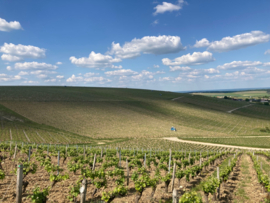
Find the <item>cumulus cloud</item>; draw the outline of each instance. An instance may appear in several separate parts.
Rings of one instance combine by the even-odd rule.
[[[111,68],[114,69],[122,69],[123,68],[120,64],[119,66],[112,65]]]
[[[73,75],[65,81],[70,82],[78,82],[83,81],[83,77],[82,76],[78,76],[76,77],[73,73]]]
[[[21,60],[22,60],[25,58],[41,58],[45,57],[45,54],[46,50],[41,48],[29,45],[23,45],[21,44],[15,45],[11,43],[10,44],[6,43],[4,43],[4,45],[0,47],[0,52],[4,53],[1,58],[3,59],[1,60],[6,60],[11,59],[8,61],[14,61],[14,59]],[[13,55],[13,59],[12,57]]]
[[[191,68],[187,66],[183,67],[177,66],[170,66],[169,69],[170,67],[170,71],[187,71],[191,70]]]
[[[36,71],[32,71],[29,73],[35,75],[46,74],[56,74],[57,72],[56,71],[44,70],[34,70]]]
[[[18,61],[22,61],[23,59],[24,58],[20,57],[8,54],[3,54],[1,57],[2,60],[13,62]]]
[[[65,78],[64,77],[63,75],[57,75],[56,78],[61,79]]]
[[[234,62],[226,63],[222,65],[217,66],[217,69],[227,70],[228,69],[243,69],[243,68],[255,66],[262,65],[262,62],[258,61],[232,61]]]
[[[49,64],[45,63],[31,62],[26,62],[22,63],[15,63],[14,68],[14,69],[19,70],[26,70],[37,69],[50,70],[54,70],[58,68],[56,65]]]
[[[269,49],[264,52],[265,56],[266,54],[270,54],[270,49]]]
[[[9,71],[13,70],[11,66],[7,66],[6,70],[7,69]]]
[[[62,62],[58,62],[55,64],[59,65],[62,65]]]
[[[154,26],[158,24],[159,23],[158,20],[156,20],[151,24]]]
[[[155,73],[145,70],[141,71],[141,73],[131,76],[132,80],[140,80],[145,79],[143,80],[149,79],[153,79],[153,78],[155,74]]]
[[[171,82],[176,83],[177,83],[181,81],[183,79],[181,77],[177,77]]]
[[[219,70],[212,68],[208,68],[210,69],[203,69],[203,71],[210,74],[219,73]]]
[[[269,41],[270,39],[270,35],[265,33],[261,31],[252,31],[249,33],[247,33],[236,35],[232,37],[225,37],[218,41],[211,42],[209,47],[207,48],[211,51],[218,52],[223,52],[240,49],[243,48],[261,43],[264,43]]]
[[[182,50],[186,50],[186,47],[183,47],[181,41],[180,37],[176,36],[169,36],[163,35],[161,36],[146,36],[140,39],[134,39],[130,42],[127,42],[121,47],[119,43],[114,43],[113,41],[112,45],[111,50],[107,52],[108,54],[117,56],[115,57],[118,58],[123,58],[121,59],[130,58],[134,58],[140,56],[141,52],[145,54],[154,54],[156,55],[172,53],[176,53]]]
[[[22,83],[27,84],[38,84],[40,82],[36,81],[34,81],[28,80],[30,81],[25,81]]]
[[[48,75],[44,74],[40,74],[35,77],[37,77],[41,79],[44,79],[48,77]]]
[[[67,82],[71,83],[82,82],[86,83],[93,82],[98,82],[99,84],[103,84],[109,82],[110,82],[112,81],[108,79],[103,77],[87,77],[85,78],[81,76],[75,76],[74,73],[71,77],[66,80]]]
[[[194,46],[192,46],[198,48],[202,47],[206,47],[210,45],[209,41],[205,38],[202,39],[198,41],[196,39],[196,42]]]
[[[4,74],[0,74],[0,82],[7,82],[19,80],[21,79],[21,76],[19,75],[14,75],[16,76]]]
[[[93,50],[89,55],[88,59],[87,57],[77,58],[73,56],[71,57],[70,58],[71,63],[75,64],[76,65],[81,67],[94,68],[100,68],[111,67],[112,65],[112,63],[119,62],[122,60],[118,58],[113,58],[112,56],[108,55],[104,55],[100,53],[95,53]]]
[[[263,66],[270,66],[270,62],[265,62],[267,63],[263,63]]]
[[[174,4],[166,2],[162,2],[162,4],[156,5],[158,6],[154,7],[155,11],[153,14],[153,15],[162,14],[166,12],[170,12],[177,11],[181,9],[182,9],[183,4],[185,3],[184,0],[178,0],[177,4]]]
[[[0,18],[0,31],[4,31],[8,32],[12,30],[15,30],[22,29],[22,28],[19,22],[17,21],[12,21],[8,22],[4,19]]]
[[[99,73],[95,73],[89,72],[90,73],[86,73],[85,72],[84,77],[91,77],[97,75],[99,75]]]
[[[155,65],[154,63],[153,67],[155,68],[159,68],[159,65]]]
[[[108,71],[104,73],[108,76],[121,76],[126,75],[124,76],[134,75],[138,73],[130,69],[120,69],[122,70]]]
[[[190,53],[174,59],[173,61],[168,58],[163,58],[162,60],[163,64],[168,66],[185,65],[199,65],[211,62],[215,60],[212,55],[213,54],[207,51],[203,51],[205,52],[195,52],[192,54],[190,54]]]
[[[17,74],[20,76],[29,75],[29,73],[24,71],[21,71]]]
[[[43,82],[49,83],[47,82],[56,82],[56,79],[54,78],[50,79],[48,79]]]
[[[158,81],[159,80],[161,82],[167,81],[171,81],[172,79],[172,77],[159,77]]]

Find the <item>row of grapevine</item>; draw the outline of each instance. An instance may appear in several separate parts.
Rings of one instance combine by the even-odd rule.
[[[190,178],[193,178],[201,172],[202,168],[214,163],[214,161],[227,154],[226,152],[196,151],[158,151],[126,150],[103,148],[78,147],[39,145],[19,145],[10,147],[10,144],[1,143],[0,147],[2,156],[6,157],[5,161],[10,158],[10,162],[23,165],[23,171],[24,175],[23,182],[23,194],[30,192],[37,195],[29,198],[34,201],[37,196],[44,196],[51,199],[59,190],[54,187],[63,187],[63,191],[69,191],[63,194],[73,202],[78,196],[82,180],[86,180],[88,189],[86,195],[87,199],[103,199],[106,203],[118,198],[128,198],[127,194],[134,195],[134,199],[137,202],[142,199],[147,188],[152,188],[151,198],[159,198],[159,191],[162,184],[165,184],[165,193],[168,193],[174,174],[176,179],[175,180],[184,178],[188,182]],[[43,173],[41,180],[37,177],[37,173]],[[33,179],[37,185],[31,185]],[[16,169],[11,173],[16,174]],[[133,189],[137,192],[134,194]],[[15,153],[17,155],[14,160]]]

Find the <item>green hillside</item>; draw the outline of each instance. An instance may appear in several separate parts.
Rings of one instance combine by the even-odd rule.
[[[2,126],[1,130],[2,136],[2,140],[10,140],[10,130],[13,136],[13,140],[22,140],[26,141],[25,133],[35,137],[35,142],[43,142],[42,135],[46,141],[54,142],[64,140],[71,143],[88,142],[92,142],[97,143],[97,139],[110,140],[108,139],[145,138],[179,137],[187,139],[196,137],[207,138],[216,138],[244,136],[268,136],[269,134],[260,130],[270,126],[270,107],[256,104],[243,108],[238,109],[229,114],[228,111],[248,105],[250,103],[220,99],[198,95],[184,94],[169,92],[133,89],[119,88],[100,88],[78,87],[0,87],[0,104],[3,105],[1,110]],[[3,117],[12,116],[16,118],[22,118],[24,122],[15,119],[11,121]],[[175,132],[170,131],[171,126],[176,127],[177,131]],[[52,136],[48,135],[48,130]],[[18,133],[12,133],[16,130]]]

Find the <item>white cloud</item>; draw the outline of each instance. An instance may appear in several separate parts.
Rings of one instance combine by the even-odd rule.
[[[40,75],[35,76],[41,79],[47,78],[49,76],[45,74],[38,74]]]
[[[21,78],[21,76],[19,75],[15,75],[15,76],[4,74],[0,74],[0,82],[6,82],[20,80]]]
[[[55,64],[59,65],[62,65],[62,62],[58,62]]]
[[[8,32],[12,30],[15,30],[22,29],[22,28],[19,22],[17,21],[12,21],[8,22],[4,19],[0,18],[0,31],[4,31]]]
[[[168,58],[163,58],[162,60],[163,64],[168,66],[183,65],[199,65],[211,62],[215,60],[212,55],[213,54],[207,51],[203,51],[205,52],[195,52],[191,55],[190,53],[174,59],[174,61],[172,61]]]
[[[130,75],[134,75],[138,73],[130,69],[120,69],[122,70],[109,71],[105,72],[106,75],[111,76],[121,76],[125,75],[126,76]]]
[[[218,41],[211,42],[209,47],[207,48],[211,51],[220,52],[224,52],[232,50],[235,50],[262,43],[268,42],[270,39],[270,35],[268,34],[266,34],[261,31],[251,31],[250,33],[246,33],[238,35],[236,35],[232,37],[225,37]]]
[[[6,54],[7,55],[15,56],[20,58],[21,60],[25,58],[41,58],[45,57],[45,54],[46,50],[41,48],[29,45],[23,45],[21,44],[15,45],[11,43],[10,44],[6,43],[4,43],[4,45],[0,47],[0,52],[4,53],[2,56]],[[4,58],[7,58],[11,56],[9,56],[4,56]]]
[[[270,66],[270,62],[265,62],[267,63],[263,63],[263,66]]]
[[[267,50],[266,50],[264,54],[267,55],[265,54],[270,54],[270,49],[269,49]]]
[[[198,48],[202,47],[206,47],[210,45],[209,41],[205,38],[204,38],[199,41],[196,40],[196,42],[194,46],[194,47]]]
[[[153,67],[155,68],[159,68],[161,66],[157,65],[154,64]]]
[[[119,43],[114,43],[113,41],[112,45],[111,50],[107,52],[108,54],[117,56],[115,57],[118,58],[123,58],[121,59],[130,58],[134,58],[140,56],[141,52],[145,54],[155,54],[155,55],[171,53],[176,53],[182,50],[184,50],[187,48],[182,46],[180,37],[176,36],[169,36],[163,35],[158,37],[154,36],[146,36],[140,39],[134,39],[130,42],[127,42],[121,47]]]
[[[91,77],[89,78],[85,78],[84,81],[87,82],[98,82],[102,83],[106,82],[110,82],[112,81],[103,77]]]
[[[81,76],[76,77],[73,73],[73,75],[71,77],[66,80],[66,81],[71,83],[82,82],[86,83],[93,82],[99,82],[97,83],[102,84],[107,83],[112,81],[108,79],[103,77],[87,77],[85,78]]]
[[[29,72],[34,75],[47,74],[56,74],[57,72],[56,71],[42,70],[37,70]]]
[[[208,75],[204,75],[204,76],[207,80],[209,77]]]
[[[204,72],[211,74],[215,73],[219,73],[219,70],[212,68],[208,68],[210,69],[203,69]]]
[[[25,81],[22,83],[27,84],[38,84],[40,82],[36,81],[30,81],[32,80],[28,81]]]
[[[1,57],[2,60],[11,61],[12,62],[16,61],[20,61],[24,59],[21,57],[16,56],[8,54],[3,54]]]
[[[28,75],[29,75],[29,73],[24,71],[21,71],[17,74],[21,76]]]
[[[166,2],[162,2],[162,4],[158,5],[155,7],[153,8],[156,10],[153,14],[153,15],[162,14],[166,12],[170,12],[177,11],[181,9],[182,9],[183,4],[185,3],[184,0],[178,0],[178,3],[176,4],[174,4]]]
[[[84,77],[91,77],[97,75],[99,75],[99,73],[95,73],[89,72],[90,73],[86,73],[85,72]]]
[[[52,78],[52,79],[45,80],[44,82],[56,82],[56,79]]]
[[[179,82],[183,79],[181,77],[177,77],[174,79],[175,80],[171,82],[175,83]]]
[[[161,82],[166,81],[171,81],[173,79],[170,77],[159,77],[159,81]]]
[[[80,76],[76,77],[73,73],[73,75],[65,81],[70,82],[78,82],[83,81],[83,77]]]
[[[57,75],[56,78],[61,79],[65,78],[64,77],[63,75]]]
[[[262,62],[258,61],[253,61],[255,62],[249,61],[234,61],[230,63],[226,63],[222,65],[217,66],[217,69],[227,70],[228,69],[241,69],[247,67],[262,65]]]
[[[156,20],[151,24],[154,26],[158,24],[159,23],[158,20]]]
[[[59,68],[55,65],[45,63],[31,62],[25,62],[23,63],[15,63],[14,68],[17,70],[25,70],[34,69],[38,69],[53,70]]]
[[[9,71],[13,70],[11,66],[7,66],[6,70],[7,69]]]
[[[155,74],[155,73],[147,71],[148,70],[142,70],[144,71],[140,71],[142,72],[136,75],[131,76],[132,80],[140,80],[145,79],[143,80],[153,79],[153,78]]]
[[[170,66],[169,69],[170,67],[170,71],[187,71],[191,70],[191,68],[187,66],[183,67],[177,66]]]
[[[112,56],[108,55],[104,55],[100,53],[95,53],[93,50],[89,55],[89,57],[88,58],[84,57],[80,58],[75,58],[74,56],[70,57],[70,62],[74,64],[81,67],[94,68],[100,68],[111,67],[113,62],[119,62],[122,60],[118,58],[113,58]]]
[[[163,71],[156,71],[155,74],[165,74],[165,72]]]
[[[111,68],[114,69],[122,69],[123,68],[120,64],[119,66],[112,65]]]

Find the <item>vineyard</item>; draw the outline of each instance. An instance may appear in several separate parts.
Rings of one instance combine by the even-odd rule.
[[[0,87],[0,180],[0,202],[34,202],[38,203],[51,202],[63,203],[68,202],[103,202],[131,202],[135,203],[154,202],[208,203],[213,202],[270,202],[270,153],[266,150],[270,149],[270,107],[263,105],[253,104],[248,107],[246,102],[238,102],[195,95],[146,90],[72,87]],[[187,142],[176,142],[167,138],[178,138]],[[247,150],[240,150],[240,146],[251,147]],[[170,131],[171,126],[176,127],[177,131]],[[216,143],[216,145],[208,145],[203,143]],[[252,147],[262,148],[256,151]],[[195,140],[198,143],[187,143]],[[226,147],[231,145],[236,147]]]
[[[239,201],[244,197],[246,202],[257,202],[266,201],[270,185],[269,178],[270,167],[269,162],[270,152],[248,152],[220,150],[179,150],[175,151],[171,150],[132,148],[77,146],[68,146],[9,143],[1,143],[1,165],[0,169],[1,187],[0,192],[1,202],[14,202],[18,196],[18,178],[21,170],[21,197],[23,202],[74,202],[78,201],[89,202],[170,202],[174,200],[184,203],[193,202],[220,202]],[[240,177],[244,175],[240,169],[245,161],[248,161],[249,173],[254,172],[252,186],[245,185],[247,191],[252,188],[258,195],[252,200],[250,194],[241,195],[237,194],[238,190],[242,189]]]
[[[230,110],[245,106],[250,103],[213,98],[196,95],[184,94],[169,92],[129,89],[90,88],[76,87],[0,87],[0,104],[18,114],[40,125],[50,126],[54,128],[79,135],[96,139],[119,138],[137,138],[154,137],[156,138],[178,136],[183,138],[198,137],[224,137],[247,136],[267,136],[268,134],[260,130],[270,126],[270,109],[268,106],[255,104],[245,108],[241,108],[229,113]],[[178,130],[174,132],[169,131],[171,126],[175,126]],[[175,100],[172,98],[180,98]]]

